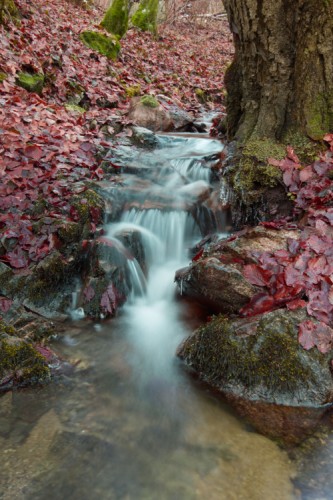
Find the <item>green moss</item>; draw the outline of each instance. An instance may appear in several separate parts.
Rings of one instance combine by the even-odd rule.
[[[38,383],[49,379],[50,375],[50,370],[47,365],[46,361],[34,347],[31,343],[16,337],[17,333],[13,327],[0,322],[0,378],[8,376],[13,377],[17,383]]]
[[[15,0],[1,0],[0,3],[0,25],[3,24],[9,20],[11,21],[13,20],[17,20],[19,17],[19,12],[14,1]]]
[[[7,76],[7,74],[3,72],[0,72],[0,83],[1,83],[6,80]]]
[[[264,190],[276,186],[282,179],[282,171],[277,167],[271,165],[266,161],[270,157],[280,160],[284,158],[286,153],[285,146],[266,139],[264,140],[254,139],[247,142],[243,148],[240,160],[238,165],[234,167],[230,180],[234,190],[249,202],[257,200],[258,195],[258,191]]]
[[[310,139],[296,130],[289,129],[287,133],[283,137],[283,142],[288,145],[291,145],[295,151],[301,162],[307,164],[312,163],[318,159],[320,153],[323,148],[322,143],[314,141]]]
[[[125,92],[127,96],[131,98],[136,96],[140,95],[141,91],[141,87],[138,83],[138,85],[129,86],[125,87]]]
[[[141,0],[138,8],[134,15],[133,15],[131,20],[132,24],[143,31],[149,31],[153,33],[157,33],[157,22],[158,8],[159,4],[158,0]]]
[[[195,93],[199,101],[203,103],[207,102],[208,97],[207,96],[205,92],[205,91],[200,88],[196,88],[195,91]]]
[[[121,39],[125,34],[127,30],[128,26],[128,21],[129,7],[128,0],[113,0],[112,4],[107,11],[101,23],[101,25],[105,30]]]
[[[71,204],[77,211],[79,215],[81,223],[85,223],[90,222],[91,218],[91,209],[99,209],[101,213],[101,220],[104,213],[104,201],[102,197],[92,189],[88,189],[81,194],[76,196],[71,199]]]
[[[108,36],[98,32],[92,31],[86,31],[81,33],[80,38],[85,45],[91,49],[96,51],[110,59],[115,60],[117,59],[121,47],[118,40],[115,36],[109,35]]]
[[[333,103],[333,96],[328,94],[320,93],[309,103],[308,102],[304,109],[304,113],[306,124],[306,132],[309,137],[315,141],[320,141],[326,133],[333,131],[333,111],[332,107]]]
[[[255,335],[240,337],[225,317],[219,316],[206,325],[200,328],[194,337],[190,337],[186,342],[181,355],[197,371],[204,374],[216,386],[230,382],[242,384],[248,388],[263,384],[270,390],[287,391],[293,393],[301,386],[312,381],[313,375],[310,369],[302,357],[303,352],[298,342],[297,335],[297,329],[293,322],[276,313],[274,317],[263,317],[259,322]]]
[[[86,112],[86,109],[82,108],[82,107],[75,104],[65,104],[64,106],[67,111],[80,113],[81,114]]]
[[[44,84],[44,75],[42,74],[32,74],[26,73],[20,72],[22,73],[18,73],[16,80],[15,80],[17,85],[27,90],[27,91],[36,93],[40,95],[42,92]]]
[[[142,97],[141,96],[140,103],[143,104],[143,105],[151,108],[155,108],[159,106],[159,102],[158,101],[154,96],[150,95],[146,95]]]
[[[59,236],[65,243],[69,243],[78,242],[80,239],[82,232],[82,227],[80,224],[73,222],[67,222],[65,223],[59,227],[57,232]]]

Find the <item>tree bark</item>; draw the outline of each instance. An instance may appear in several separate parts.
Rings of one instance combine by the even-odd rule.
[[[224,0],[235,45],[235,59],[226,74],[227,100],[227,122],[228,136],[244,142],[253,138],[266,138],[282,141],[291,134],[295,133],[305,135],[314,140],[320,140],[326,132],[333,131],[333,0]]]

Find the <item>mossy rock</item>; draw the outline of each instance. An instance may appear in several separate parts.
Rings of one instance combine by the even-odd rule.
[[[157,17],[158,13],[159,1],[157,0],[141,0],[141,1],[137,10],[132,17],[131,21],[134,26],[144,31],[148,31],[155,34],[157,33]]]
[[[92,31],[85,31],[80,34],[80,38],[85,45],[89,48],[100,53],[110,59],[116,60],[120,51],[121,46],[116,36],[108,35],[108,36],[98,32]]]
[[[119,38],[122,38],[125,34],[128,28],[129,5],[128,0],[113,0],[112,4],[107,11],[101,23],[101,25],[105,30]]]
[[[333,379],[330,370],[330,356],[321,354],[316,348],[306,352],[298,342],[298,324],[307,317],[303,310],[291,311],[283,309],[252,318],[237,320],[229,320],[222,316],[214,317],[211,322],[202,327],[186,340],[179,350],[179,356],[206,381],[223,392],[232,393],[250,400],[258,400],[293,406],[304,405],[324,405],[332,400]]]
[[[91,221],[92,217],[92,211],[97,209],[100,213],[100,218],[101,222],[103,219],[105,209],[105,205],[103,197],[96,192],[96,191],[92,189],[88,189],[81,194],[74,196],[71,200],[71,204],[77,212],[79,217],[79,222],[84,224]]]
[[[22,73],[18,73],[16,80],[16,84],[21,87],[30,92],[32,92],[36,93],[40,95],[42,92],[44,84],[44,75],[42,74],[33,74],[21,72]]]
[[[74,104],[65,104],[65,109],[70,112],[73,112],[81,114],[86,112],[86,109],[85,109],[78,105]]]
[[[18,385],[29,385],[44,382],[50,379],[50,370],[45,359],[39,353],[32,344],[24,340],[2,332],[4,330],[8,330],[8,327],[3,327],[3,323],[0,323],[0,385],[2,389]]]
[[[156,108],[159,106],[159,102],[158,101],[154,96],[150,95],[146,95],[142,97],[141,96],[140,103],[143,105],[150,108]]]

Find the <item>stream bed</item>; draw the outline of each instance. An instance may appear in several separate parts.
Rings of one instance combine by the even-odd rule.
[[[141,149],[136,157],[127,158],[129,151],[124,147],[111,161],[131,166],[122,172],[122,192],[111,195],[120,198],[129,191],[120,220],[106,222],[105,233],[108,239],[129,255],[131,248],[124,248],[124,234],[139,233],[144,256],[142,263],[132,255],[128,257],[127,278],[132,291],[120,314],[114,319],[98,322],[83,319],[68,323],[65,335],[54,340],[53,348],[62,357],[69,360],[67,370],[51,384],[45,387],[9,392],[0,399],[0,443],[1,447],[0,496],[3,500],[26,499],[52,499],[178,500],[185,499],[267,500],[303,498],[294,485],[295,467],[287,453],[271,440],[257,433],[209,390],[199,385],[188,376],[175,356],[176,347],[191,331],[193,320],[191,309],[184,303],[175,299],[174,271],[190,262],[188,248],[196,244],[205,234],[203,228],[208,219],[214,231],[223,237],[226,230],[224,216],[209,213],[209,205],[202,211],[198,202],[213,182],[211,168],[223,147],[219,142],[209,139],[161,136],[159,149],[152,151]],[[73,311],[73,317],[78,318],[81,312]]]

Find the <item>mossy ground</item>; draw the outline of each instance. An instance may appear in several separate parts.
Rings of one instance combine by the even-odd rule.
[[[41,94],[43,89],[44,83],[44,75],[42,74],[33,74],[21,72],[17,76],[16,80],[16,84],[21,87],[30,92],[35,92],[33,93]]]
[[[119,42],[115,36],[109,35],[108,36],[98,32],[92,31],[85,31],[81,33],[80,38],[85,45],[91,49],[96,51],[103,55],[112,60],[116,60],[118,56],[121,47]]]
[[[107,11],[101,23],[101,25],[105,30],[121,39],[125,34],[127,30],[128,26],[128,22],[129,8],[128,0],[113,0],[112,4]]]
[[[158,8],[159,4],[158,0],[141,0],[138,8],[131,20],[132,24],[143,31],[148,31],[155,34],[157,33],[157,22]]]

